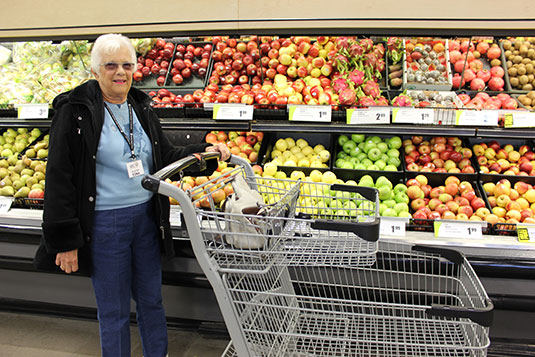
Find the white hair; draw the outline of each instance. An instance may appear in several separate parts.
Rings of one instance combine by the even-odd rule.
[[[127,48],[131,54],[131,62],[135,64],[137,60],[136,53],[131,41],[128,37],[120,34],[106,34],[98,37],[95,42],[92,49],[91,56],[91,68],[96,74],[100,73],[100,69],[102,62],[102,58],[104,55],[108,55],[112,54],[116,52],[121,48]]]

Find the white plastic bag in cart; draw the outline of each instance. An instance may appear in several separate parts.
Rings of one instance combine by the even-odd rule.
[[[241,249],[258,249],[264,246],[266,242],[266,238],[259,232],[257,223],[251,221],[251,217],[245,215],[256,215],[260,218],[265,212],[265,204],[261,195],[256,191],[250,188],[242,175],[237,175],[232,182],[234,193],[227,198],[224,208],[225,212],[232,214],[228,220],[227,232],[225,235],[226,242],[236,248]]]

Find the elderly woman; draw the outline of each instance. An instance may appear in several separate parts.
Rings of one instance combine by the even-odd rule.
[[[116,34],[106,34],[97,39],[92,50],[91,69],[95,78],[66,93],[59,95],[54,101],[55,114],[51,125],[43,224],[42,245],[36,255],[36,266],[44,268],[53,261],[65,273],[80,271],[91,275],[98,309],[102,352],[103,356],[130,356],[129,316],[131,296],[136,303],[136,309],[144,356],[162,357],[167,354],[167,328],[161,293],[161,245],[168,249],[172,248],[168,198],[154,194],[141,188],[141,180],[144,174],[153,172],[174,161],[194,152],[219,151],[224,161],[230,156],[226,146],[193,145],[185,147],[174,147],[164,135],[158,119],[150,106],[150,99],[144,92],[132,87],[132,77],[136,64],[136,54],[129,38]],[[208,169],[215,169],[215,163]]]

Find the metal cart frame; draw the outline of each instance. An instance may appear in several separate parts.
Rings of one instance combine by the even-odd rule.
[[[308,205],[300,206],[297,199],[299,195],[311,195],[285,182],[273,191],[274,182],[256,181],[250,165],[234,156],[230,161],[240,165],[251,187],[261,192],[279,195],[264,215],[232,215],[217,211],[210,192],[231,180],[234,174],[242,174],[239,170],[197,189],[203,192],[186,192],[162,180],[195,163],[202,167],[207,159],[216,158],[218,154],[206,153],[181,160],[153,175],[145,176],[143,184],[146,189],[175,198],[180,203],[195,255],[213,288],[232,341],[224,355],[231,356],[401,356],[485,356],[489,344],[488,327],[492,320],[492,304],[466,258],[456,251],[422,246],[378,243],[377,198],[373,191],[358,187],[344,199],[362,201],[344,211],[344,217],[314,212],[296,216],[300,210],[307,209]],[[245,234],[251,239],[264,238],[260,249],[247,249],[234,246],[226,240],[225,234]],[[197,207],[203,198],[210,202],[210,210]],[[238,223],[249,226],[246,234],[235,227]]]

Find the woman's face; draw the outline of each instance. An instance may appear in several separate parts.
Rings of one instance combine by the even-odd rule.
[[[122,47],[117,51],[110,55],[104,55],[102,58],[102,63],[100,64],[99,73],[93,73],[100,86],[104,100],[112,103],[119,104],[125,102],[132,83],[133,72],[135,69],[135,64],[132,64],[130,69],[126,70],[123,65],[131,63],[131,55],[127,48]],[[114,66],[117,68],[109,68],[114,67],[113,63],[118,65]]]

